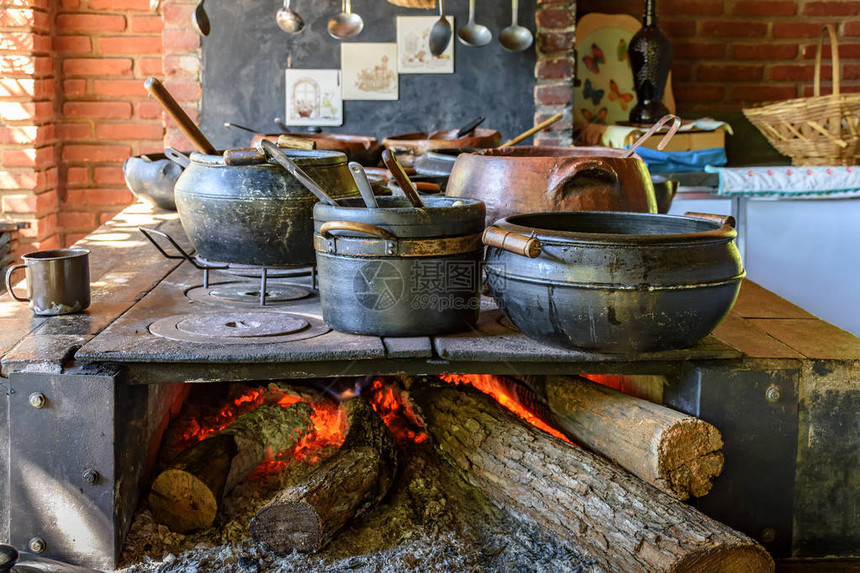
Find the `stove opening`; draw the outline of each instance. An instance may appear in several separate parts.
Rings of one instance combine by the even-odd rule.
[[[385,376],[232,384],[195,384],[182,409],[164,435],[148,493],[144,491],[120,560],[128,573],[188,571],[204,564],[212,571],[323,570],[402,571],[533,568],[547,567],[562,571],[588,571],[596,564],[588,536],[616,534],[633,519],[656,519],[649,510],[638,517],[627,515],[633,508],[679,503],[686,495],[704,495],[722,466],[719,437],[703,446],[701,429],[694,435],[684,425],[659,430],[662,406],[617,389],[653,396],[663,384],[659,377],[606,376],[528,376],[454,374],[428,377]],[[672,451],[671,462],[650,459],[643,433],[640,450],[629,444],[632,432],[675,433],[683,426],[685,436],[656,442]],[[627,514],[625,525],[601,513]],[[637,416],[653,426],[645,429],[635,422]],[[652,461],[658,466],[650,476],[646,467]]]

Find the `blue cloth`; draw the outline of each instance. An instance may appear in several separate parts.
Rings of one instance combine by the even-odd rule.
[[[725,148],[718,148],[690,151],[677,151],[669,152],[659,151],[648,148],[640,147],[635,151],[645,162],[651,172],[656,173],[704,172],[706,166],[721,166],[727,163]]]

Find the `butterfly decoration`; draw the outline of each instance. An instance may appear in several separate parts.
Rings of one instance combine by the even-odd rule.
[[[617,53],[618,61],[622,62],[629,59],[627,42],[622,37],[619,41],[617,48]]]
[[[633,93],[620,93],[618,86],[614,80],[610,80],[610,90],[609,97],[610,101],[617,101],[621,106],[622,110],[627,110],[629,104],[633,98]]]
[[[592,110],[584,109],[581,112],[583,116],[589,124],[590,123],[605,124],[608,111],[606,107],[603,107],[598,110],[596,114],[591,111]]]
[[[584,56],[583,60],[587,69],[596,74],[600,72],[599,67],[600,64],[605,64],[606,62],[605,56],[602,50],[594,43],[591,44],[591,55]]]
[[[603,98],[605,91],[604,89],[596,90],[591,83],[590,79],[586,79],[583,91],[584,98],[592,101],[595,106],[599,104]]]

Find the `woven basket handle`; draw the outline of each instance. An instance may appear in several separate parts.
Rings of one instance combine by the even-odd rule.
[[[814,69],[814,97],[820,96],[821,64],[824,38],[825,32],[829,33],[831,48],[832,72],[832,79],[833,95],[840,95],[840,70],[838,44],[837,36],[835,30],[832,25],[828,24],[822,27],[819,38]]]

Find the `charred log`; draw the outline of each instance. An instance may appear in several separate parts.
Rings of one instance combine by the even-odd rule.
[[[248,475],[264,460],[268,452],[278,453],[289,450],[314,429],[311,420],[312,406],[307,403],[299,403],[284,407],[265,403],[252,411],[241,415],[226,429],[197,443],[180,454],[170,465],[155,478],[148,499],[155,520],[176,532],[183,533],[210,527],[216,518],[223,495]]]
[[[712,488],[712,479],[720,474],[723,468],[722,439],[718,430],[706,422],[576,376],[555,377],[551,375],[544,380],[545,395],[553,418],[553,424],[579,445],[583,446],[614,461],[635,475],[664,491],[683,500],[691,496],[702,497]]]
[[[461,470],[466,481],[483,491],[491,500],[517,517],[574,543],[589,557],[608,571],[713,571],[746,573],[773,570],[773,562],[765,550],[752,539],[710,518],[598,456],[554,438],[524,423],[475,390],[425,385],[415,385],[411,395],[418,405],[437,448],[453,465]]]
[[[269,502],[259,510],[250,524],[250,530],[254,539],[276,553],[283,554],[292,550],[315,553],[323,548],[342,527],[376,506],[386,494],[394,479],[397,467],[395,446],[390,432],[380,417],[363,398],[354,398],[344,404],[347,420],[347,432],[344,443],[336,454],[324,462],[302,481],[281,491]]]

